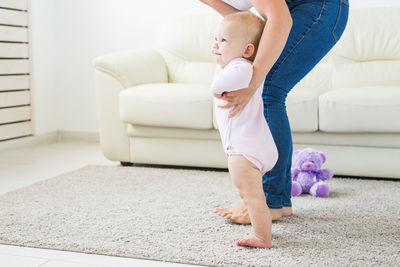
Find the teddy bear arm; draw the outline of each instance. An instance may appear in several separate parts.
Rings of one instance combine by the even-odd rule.
[[[329,169],[322,169],[324,170],[320,170],[318,174],[318,178],[322,180],[322,181],[327,180],[333,177],[333,171]]]

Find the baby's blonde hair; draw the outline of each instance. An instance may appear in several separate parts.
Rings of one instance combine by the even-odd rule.
[[[253,44],[255,48],[255,50],[253,54],[249,59],[248,57],[249,60],[254,61],[258,48],[261,37],[265,24],[264,20],[250,11],[244,11],[242,12],[236,12],[228,15],[224,17],[225,22],[226,21],[233,21],[237,22],[242,23],[246,25],[247,33],[247,40],[248,42]]]

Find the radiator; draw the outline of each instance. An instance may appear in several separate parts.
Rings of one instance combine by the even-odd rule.
[[[0,0],[0,141],[4,141],[33,135],[32,113],[32,95],[30,83],[30,73],[31,66],[29,54],[30,54],[29,41],[29,5],[28,0]]]

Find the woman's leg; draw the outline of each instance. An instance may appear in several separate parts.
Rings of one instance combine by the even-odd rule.
[[[285,101],[288,93],[328,52],[340,37],[347,22],[348,10],[348,0],[321,0],[315,1],[287,0],[292,17],[293,25],[287,42],[281,55],[267,76],[264,85],[263,97],[264,105],[264,114],[278,149],[279,157],[275,167],[263,176],[263,186],[268,206],[272,209],[279,209],[292,206],[291,199],[291,172],[292,142],[291,131],[286,111]]]
[[[263,94],[264,108],[264,113],[277,146],[279,155],[278,161],[272,170],[263,176],[263,187],[267,203],[271,210],[272,220],[279,220],[282,207],[291,207],[291,171],[292,141],[290,125],[287,116],[285,102],[288,93],[328,52],[338,40],[343,32],[347,21],[348,11],[348,0],[317,0],[313,1],[295,0],[287,0],[288,6],[291,12],[293,25],[283,52],[267,76],[265,81]],[[216,214],[230,219],[238,223],[250,223],[246,206],[242,202],[230,207],[216,210]]]

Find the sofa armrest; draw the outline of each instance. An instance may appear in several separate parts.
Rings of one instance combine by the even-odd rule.
[[[116,52],[97,57],[93,61],[95,68],[95,80],[96,106],[98,118],[100,142],[103,154],[110,160],[119,161],[131,162],[130,141],[127,135],[126,123],[120,121],[119,95],[125,88],[141,84],[150,83],[159,83],[168,82],[168,77],[165,62],[161,55],[155,50],[148,49],[146,50],[128,50]]]
[[[168,82],[167,68],[163,58],[155,49],[146,49],[144,50],[126,50],[115,52],[97,57],[92,61],[96,69],[111,75],[121,83],[124,88],[125,88],[141,84],[152,83],[164,83]]]

